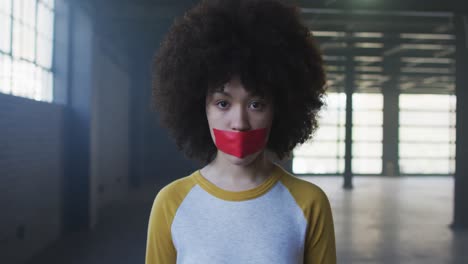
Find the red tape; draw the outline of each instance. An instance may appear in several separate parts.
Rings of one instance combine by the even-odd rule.
[[[241,158],[257,152],[261,150],[266,144],[266,139],[267,131],[266,127],[261,129],[252,130],[246,131],[229,131],[223,130],[213,129],[215,140],[215,144],[219,150],[225,153]]]

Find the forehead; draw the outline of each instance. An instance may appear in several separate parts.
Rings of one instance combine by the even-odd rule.
[[[230,96],[241,97],[265,97],[265,92],[260,89],[254,89],[251,87],[245,87],[239,79],[232,79],[232,80],[226,83],[211,90],[208,94],[208,95],[212,95],[214,94]]]
[[[261,93],[253,91],[248,91],[242,88],[238,88],[226,87],[223,89],[221,88],[214,91],[213,94],[214,95],[222,95],[230,97],[263,97],[263,95]]]

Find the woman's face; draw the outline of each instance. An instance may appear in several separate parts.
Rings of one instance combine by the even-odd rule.
[[[272,102],[260,96],[248,93],[245,89],[239,78],[234,78],[224,85],[224,89],[213,93],[207,96],[206,101],[206,113],[212,139],[215,143],[213,128],[221,130],[232,131],[246,131],[266,128],[267,134],[267,140],[271,128],[273,117],[273,109]],[[263,150],[241,158],[218,151],[218,155],[222,155],[234,164],[246,165],[254,160]]]

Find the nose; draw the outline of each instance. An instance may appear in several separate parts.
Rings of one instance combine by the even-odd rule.
[[[231,124],[231,129],[234,130],[239,131],[243,131],[250,130],[251,129],[247,110],[242,107],[237,107],[232,109]]]

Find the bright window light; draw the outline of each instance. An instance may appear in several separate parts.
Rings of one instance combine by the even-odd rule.
[[[400,172],[404,174],[453,174],[455,171],[456,111],[456,95],[416,94],[402,94],[399,99],[400,103],[399,120],[400,120],[399,135],[399,156]]]
[[[53,98],[53,70],[52,72],[54,29],[54,0],[0,0],[0,92],[42,101],[52,102]]]
[[[320,126],[311,140],[298,147],[294,150],[293,167],[293,172],[300,174],[339,174],[344,172],[344,162],[345,146],[344,142],[345,136],[345,115],[346,95],[343,93],[328,93],[325,101],[327,106],[320,112],[319,123]]]

